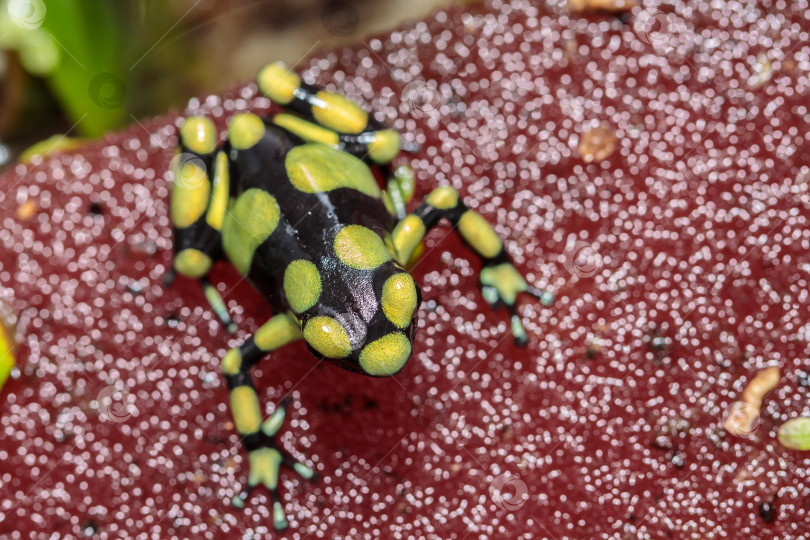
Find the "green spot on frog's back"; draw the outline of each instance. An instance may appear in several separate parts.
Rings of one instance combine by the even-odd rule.
[[[380,190],[372,174],[367,165],[357,158],[349,154],[320,143],[309,143],[293,148],[287,155],[285,165],[291,183],[299,190],[306,193],[328,192],[340,188],[351,188],[375,198],[380,197]]]
[[[250,268],[255,251],[273,232],[276,228],[280,219],[281,212],[275,197],[262,190],[255,187],[247,190],[238,197],[226,216],[222,234],[223,247],[228,257],[239,271],[243,274],[247,274]]]
[[[372,270],[391,259],[391,256],[381,237],[368,228],[358,225],[348,225],[339,231],[335,237],[334,244],[334,251],[341,262],[350,267],[361,270]]]

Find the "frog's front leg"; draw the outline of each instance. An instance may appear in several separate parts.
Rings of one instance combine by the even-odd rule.
[[[249,369],[268,353],[302,337],[299,326],[290,314],[280,314],[273,317],[242,345],[227,352],[222,361],[222,369],[229,385],[231,408],[235,425],[248,452],[250,470],[247,485],[232,501],[235,506],[242,508],[254,488],[262,483],[269,491],[273,502],[273,523],[276,530],[287,528],[287,522],[278,491],[279,472],[282,465],[291,468],[304,478],[313,481],[317,480],[316,474],[310,467],[296,461],[276,443],[275,436],[283,422],[289,398],[283,399],[273,414],[264,421],[258,397],[253,384]]]
[[[176,274],[200,280],[206,299],[229,332],[234,332],[236,328],[218,291],[207,279],[207,275],[221,251],[221,231],[229,198],[229,177],[228,160],[225,152],[217,148],[217,134],[212,121],[204,117],[189,117],[184,120],[180,128],[180,145],[173,160],[173,178],[170,203],[170,212],[174,233],[174,253],[173,268],[164,280],[167,286],[171,284]]]
[[[257,81],[261,91],[275,103],[294,113],[280,113],[272,116],[269,121],[308,142],[319,142],[351,154],[366,161],[380,166],[387,185],[383,197],[383,202],[390,213],[400,219],[405,218],[405,206],[414,192],[413,171],[405,165],[392,169],[388,166],[401,150],[412,152],[418,148],[415,144],[402,141],[399,132],[381,123],[356,103],[339,94],[326,91],[322,88],[304,83],[299,75],[289,70],[282,62],[267,64],[259,73]]]
[[[296,114],[282,113],[273,116],[270,121],[309,142],[317,141],[332,146],[375,164],[382,165],[390,163],[401,150],[412,151],[416,148],[413,144],[403,144],[399,132],[384,125],[357,104],[342,95],[327,91],[320,87],[303,82],[299,75],[289,70],[282,62],[267,64],[260,72],[256,80],[260,90],[275,103]]]
[[[477,212],[468,208],[460,199],[458,193],[454,188],[447,186],[433,190],[415,212],[407,216],[398,223],[392,234],[392,241],[398,262],[403,265],[409,265],[413,263],[412,257],[428,230],[435,226],[442,217],[448,219],[458,231],[467,244],[471,246],[483,260],[484,266],[479,277],[480,284],[484,298],[494,308],[505,306],[511,312],[511,329],[516,343],[523,346],[528,340],[516,307],[517,294],[524,292],[536,296],[545,306],[552,305],[553,293],[541,291],[529,285],[512,263],[504,248],[503,243],[491,225]]]

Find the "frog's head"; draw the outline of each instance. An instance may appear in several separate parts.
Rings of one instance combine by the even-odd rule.
[[[299,317],[304,338],[314,355],[353,372],[380,377],[394,375],[402,369],[411,355],[413,338],[415,334],[417,309],[421,301],[421,291],[407,271],[391,261],[383,264],[371,271],[359,272],[342,272],[331,281],[328,290],[323,291],[315,305]]]

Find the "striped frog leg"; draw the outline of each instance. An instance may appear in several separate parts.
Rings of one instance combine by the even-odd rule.
[[[236,428],[248,452],[249,472],[247,484],[232,500],[235,507],[243,508],[252,491],[259,485],[264,485],[269,491],[273,506],[273,525],[276,530],[286,529],[288,524],[278,490],[280,470],[282,466],[293,470],[304,479],[317,483],[318,477],[312,468],[294,459],[277,444],[275,437],[282,425],[290,399],[284,398],[272,414],[264,420],[258,396],[253,383],[250,370],[260,360],[269,353],[302,337],[299,325],[292,313],[284,313],[273,316],[239,347],[230,349],[222,359],[221,366],[229,387],[231,410]]]
[[[518,293],[527,293],[539,299],[543,305],[549,306],[553,301],[553,294],[530,286],[512,263],[504,248],[503,242],[489,223],[477,212],[468,208],[463,202],[454,188],[446,186],[437,188],[430,193],[416,211],[408,215],[397,224],[392,233],[391,239],[397,261],[407,267],[414,265],[424,235],[443,218],[449,220],[464,240],[482,259],[484,264],[479,277],[479,283],[484,297],[493,309],[504,305],[511,313],[511,330],[516,343],[522,345],[527,344],[527,336],[516,307],[516,301]]]
[[[173,175],[170,203],[170,215],[174,233],[174,251],[173,266],[163,282],[167,286],[171,285],[177,274],[199,280],[206,298],[219,319],[230,333],[235,332],[236,328],[218,291],[208,280],[207,276],[214,262],[219,258],[221,251],[221,231],[229,198],[229,176],[227,155],[217,144],[217,134],[213,123],[209,118],[194,116],[185,119],[180,128],[180,144],[172,161]]]

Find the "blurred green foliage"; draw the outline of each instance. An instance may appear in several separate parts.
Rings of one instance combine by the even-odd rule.
[[[250,79],[269,60],[281,60],[294,64],[320,47],[350,42],[414,16],[418,5],[423,13],[458,0],[0,0],[0,138],[18,148],[57,133],[94,137],[132,123],[135,118],[162,113],[172,107],[182,107],[191,96],[224,91],[231,83]]]
[[[154,36],[148,30],[150,20],[164,21],[166,3],[124,2],[105,0],[2,0],[0,7],[0,48],[17,52],[21,64],[29,74],[43,79],[70,122],[75,123],[75,130],[81,135],[98,136],[109,130],[126,124],[130,121],[131,99],[130,89],[135,87],[135,79],[142,71],[136,69],[149,51],[143,44]]]
[[[76,122],[80,133],[91,136],[99,135],[111,128],[122,125],[127,118],[127,91],[131,71],[124,71],[129,53],[127,45],[133,43],[134,35],[127,27],[126,21],[130,19],[126,2],[112,2],[108,0],[42,0],[47,10],[42,26],[59,45],[61,54],[58,62],[46,77],[53,93],[62,105],[68,116]]]

